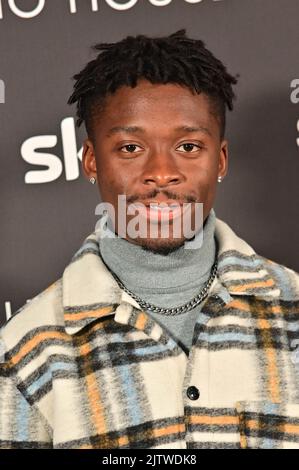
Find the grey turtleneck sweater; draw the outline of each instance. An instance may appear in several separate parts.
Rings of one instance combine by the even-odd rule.
[[[157,306],[170,308],[179,306],[189,301],[200,292],[210,275],[212,266],[215,260],[216,252],[216,243],[214,235],[216,214],[212,208],[204,224],[203,231],[203,243],[199,248],[187,249],[183,246],[166,256],[144,250],[141,246],[132,243],[123,238],[117,237],[113,238],[105,237],[99,239],[101,257],[110,270],[114,272],[127,288],[144,300]],[[189,312],[171,316],[159,313],[146,312],[152,317],[173,337],[174,337],[187,354],[191,346],[195,322],[205,300]]]

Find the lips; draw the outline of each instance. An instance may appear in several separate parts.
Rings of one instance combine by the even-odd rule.
[[[159,201],[157,200],[147,200],[149,201],[137,202],[131,205],[137,209],[140,216],[145,218],[154,222],[159,222],[163,220],[172,220],[182,215],[184,211],[183,203],[178,201],[170,200]]]
[[[136,204],[142,204],[146,206],[147,207],[160,206],[161,208],[166,207],[171,207],[171,206],[175,207],[182,206],[184,202],[172,200],[148,200],[146,201],[141,201]]]

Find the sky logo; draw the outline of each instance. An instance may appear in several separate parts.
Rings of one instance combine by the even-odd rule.
[[[46,169],[37,169],[26,172],[25,177],[25,184],[47,183],[54,181],[60,177],[65,169],[65,177],[68,182],[79,178],[83,147],[78,151],[76,140],[74,117],[64,118],[61,122],[61,137],[63,152],[63,160],[53,153],[45,152],[41,150],[56,147],[59,138],[55,135],[40,135],[31,137],[24,141],[21,147],[21,154],[24,161],[34,166],[38,166],[42,165]]]
[[[5,103],[5,85],[4,81],[0,79],[0,104],[3,103],[1,104]]]

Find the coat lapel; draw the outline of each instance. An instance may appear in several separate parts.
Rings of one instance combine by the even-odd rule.
[[[65,329],[68,334],[75,334],[90,323],[100,318],[115,315],[115,320],[121,323],[130,323],[134,314],[134,325],[142,324],[147,316],[140,308],[137,302],[128,294],[121,290],[114,278],[100,257],[98,240],[100,233],[95,231],[86,238],[80,248],[74,255],[69,264],[64,270],[62,278],[62,299],[65,325]],[[263,258],[256,254],[252,247],[236,235],[230,227],[220,219],[216,218],[215,235],[218,247],[218,274],[211,287],[211,291],[219,297],[226,305],[233,300],[234,296],[251,295],[266,299],[279,297],[280,290],[267,268]],[[156,328],[154,335],[157,339],[161,334],[162,330]]]

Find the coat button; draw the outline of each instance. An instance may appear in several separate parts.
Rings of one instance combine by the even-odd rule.
[[[187,390],[187,395],[190,400],[197,400],[199,398],[200,394],[198,388],[194,386],[189,386]]]

